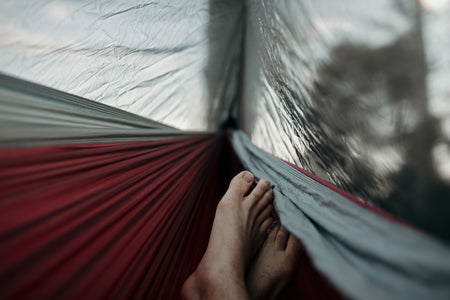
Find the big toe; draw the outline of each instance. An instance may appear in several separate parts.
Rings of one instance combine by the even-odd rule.
[[[253,183],[254,177],[249,171],[243,171],[239,173],[231,180],[227,193],[232,193],[241,197],[243,197],[249,190]]]

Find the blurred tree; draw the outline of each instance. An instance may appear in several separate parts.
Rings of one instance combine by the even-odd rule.
[[[318,69],[313,94],[316,100],[316,108],[307,111],[304,117],[315,133],[322,132],[311,147],[310,158],[321,161],[324,168],[332,170],[338,178],[335,182],[342,187],[375,204],[405,220],[450,242],[450,187],[437,174],[433,164],[432,151],[439,136],[439,121],[428,113],[427,94],[427,68],[423,38],[422,11],[419,1],[393,0],[394,7],[412,23],[411,29],[386,46],[374,48],[367,45],[348,42],[341,43],[331,51],[329,61]],[[377,172],[370,151],[390,147],[399,152],[403,161],[400,168]],[[361,148],[354,144],[364,143]],[[314,113],[319,108],[321,113]]]

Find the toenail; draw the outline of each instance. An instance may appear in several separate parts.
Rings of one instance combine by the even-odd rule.
[[[244,175],[244,179],[248,182],[251,182],[253,180],[253,176],[248,172],[247,171]]]

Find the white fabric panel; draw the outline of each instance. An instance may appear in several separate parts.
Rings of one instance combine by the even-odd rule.
[[[122,109],[182,129],[216,129],[225,117],[236,88],[236,73],[232,69],[238,61],[234,57],[240,53],[243,24],[243,3],[239,0],[216,1],[202,0],[127,1],[55,0],[15,0],[0,2],[0,71],[21,78]]]

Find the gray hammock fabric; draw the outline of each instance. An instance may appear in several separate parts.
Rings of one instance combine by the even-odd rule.
[[[112,142],[146,141],[202,134],[208,134],[208,132],[196,132],[182,131],[113,107],[49,88],[0,74],[0,147],[11,147],[36,146],[64,144]]]
[[[325,274],[328,279],[347,295],[356,299],[450,299],[450,249],[438,241],[416,230],[389,220],[353,202],[298,171],[279,159],[253,145],[249,138],[243,132],[234,132],[232,139],[235,150],[244,166],[259,179],[268,178],[274,187],[276,207],[283,225],[302,240],[316,267]]]

